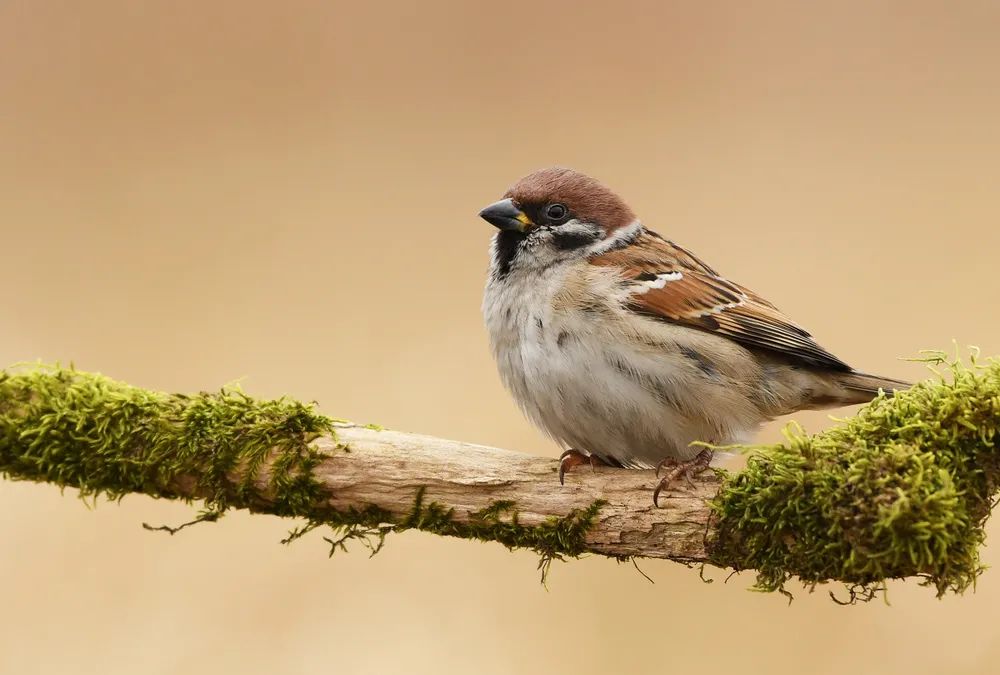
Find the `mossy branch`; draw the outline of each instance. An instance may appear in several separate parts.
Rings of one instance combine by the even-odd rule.
[[[941,593],[966,591],[982,571],[978,553],[1000,476],[997,429],[1000,424],[1000,363],[966,366],[936,357],[946,372],[891,399],[882,396],[833,429],[811,437],[789,426],[784,444],[751,448],[745,472],[704,474],[693,488],[674,493],[659,510],[652,505],[653,472],[606,469],[574,471],[560,487],[554,460],[440,439],[347,424],[318,414],[312,406],[286,399],[256,400],[234,389],[185,396],[152,392],[72,369],[38,366],[0,371],[0,470],[6,477],[78,488],[82,496],[118,498],[133,491],[157,497],[204,501],[202,520],[212,520],[232,508],[307,519],[287,540],[324,525],[334,528],[330,552],[357,538],[377,551],[389,533],[412,529],[495,542],[539,552],[544,570],[550,561],[590,552],[618,558],[653,557],[757,571],[757,589],[782,590],[795,577],[809,586],[830,581],[846,583],[853,597],[870,597],[891,578],[918,577]]]

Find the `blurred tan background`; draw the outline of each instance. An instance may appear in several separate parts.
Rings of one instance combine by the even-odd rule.
[[[0,225],[4,274],[0,361],[59,360],[150,388],[175,391],[208,390],[238,379],[251,394],[316,399],[327,414],[553,456],[559,451],[522,419],[496,377],[478,311],[491,229],[475,215],[522,173],[557,162],[593,173],[623,193],[650,226],[693,249],[722,271],[773,300],[839,355],[861,368],[899,377],[921,377],[923,367],[896,359],[959,341],[1000,355],[996,261],[1000,240],[1000,5],[992,2],[826,2],[822,3],[576,2],[170,2],[0,2]],[[237,514],[171,538],[141,530],[141,521],[180,523],[193,509],[140,497],[92,508],[51,486],[0,482],[0,574],[6,583],[0,623],[0,671],[7,673],[384,673],[646,672],[989,673],[1000,659],[1000,570],[986,572],[975,595],[939,600],[913,583],[891,585],[891,604],[837,608],[822,591],[795,600],[749,593],[749,575],[707,586],[679,564],[646,562],[652,586],[630,567],[595,558],[554,566],[548,592],[540,586],[532,554],[417,534],[398,536],[372,561],[363,549],[330,560],[318,534],[287,548],[277,543],[292,523]],[[813,431],[830,423],[824,414],[799,417]],[[778,438],[775,424],[760,439]]]

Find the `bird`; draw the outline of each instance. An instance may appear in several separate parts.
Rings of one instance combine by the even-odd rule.
[[[490,346],[502,381],[527,417],[566,449],[560,458],[559,481],[564,482],[566,472],[585,463],[625,468],[666,470],[653,491],[653,501],[704,471],[712,460],[712,447],[748,442],[764,422],[797,411],[859,404],[910,386],[908,382],[859,372],[827,350],[769,301],[717,272],[690,251],[645,226],[620,196],[591,176],[562,166],[538,170],[516,181],[499,200],[481,209],[479,216],[497,228],[490,245],[488,274],[482,305]]]

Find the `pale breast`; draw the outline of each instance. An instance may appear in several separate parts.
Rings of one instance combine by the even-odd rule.
[[[615,460],[627,466],[652,466],[665,457],[690,458],[699,450],[688,446],[693,440],[723,443],[745,433],[760,421],[760,415],[721,365],[729,357],[718,352],[730,346],[685,328],[637,318],[622,306],[629,292],[615,273],[580,261],[522,275],[514,274],[488,283],[483,308],[493,350],[502,379],[529,418],[563,444]]]

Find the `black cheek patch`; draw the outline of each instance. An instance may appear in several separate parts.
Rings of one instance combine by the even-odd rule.
[[[598,236],[592,233],[570,232],[561,232],[557,230],[553,232],[552,241],[556,248],[565,251],[572,250],[591,245],[597,241]]]

